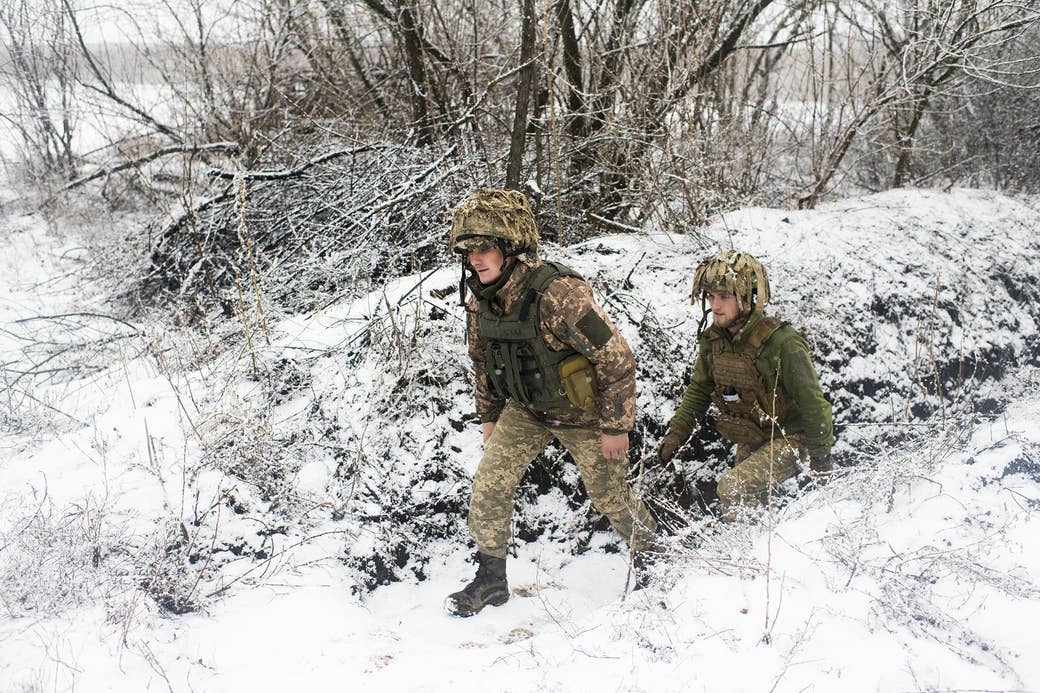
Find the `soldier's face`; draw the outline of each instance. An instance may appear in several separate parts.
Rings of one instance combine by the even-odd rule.
[[[481,283],[485,285],[491,284],[501,276],[505,257],[499,248],[491,248],[484,250],[468,250],[468,261],[470,265],[476,272]]]
[[[721,291],[707,293],[708,302],[713,318],[714,324],[724,329],[728,329],[736,325],[737,321],[740,316],[737,300],[733,294]]]

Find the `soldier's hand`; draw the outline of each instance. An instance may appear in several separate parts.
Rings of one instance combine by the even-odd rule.
[[[687,441],[691,432],[673,428],[669,428],[668,432],[661,441],[658,446],[656,453],[656,458],[658,463],[666,463],[672,459],[679,447]]]
[[[483,436],[483,440],[482,442],[486,444],[489,439],[493,433],[495,429],[495,422],[486,422],[482,424]]]
[[[601,433],[601,449],[603,456],[607,459],[622,459],[626,457],[629,446],[629,439],[627,431],[626,433],[616,434]]]

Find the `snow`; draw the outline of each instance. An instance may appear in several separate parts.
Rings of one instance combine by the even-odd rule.
[[[522,499],[523,525],[544,530],[509,559],[511,601],[468,620],[449,617],[443,599],[471,577],[463,518],[468,478],[479,460],[480,433],[472,418],[462,325],[454,266],[392,281],[381,291],[307,315],[271,316],[271,344],[255,347],[263,376],[228,327],[214,326],[211,351],[151,317],[130,328],[99,318],[81,318],[75,327],[21,319],[76,312],[106,313],[103,287],[83,274],[90,252],[31,212],[0,219],[0,356],[9,369],[34,363],[27,335],[80,345],[86,333],[130,335],[59,363],[81,368],[6,390],[0,473],[0,691],[257,691],[331,689],[375,691],[741,691],[1040,690],[1034,630],[1040,619],[1040,532],[1040,399],[1035,308],[1012,299],[1005,281],[1036,281],[1035,203],[984,191],[901,191],[835,202],[815,211],[744,209],[721,216],[706,230],[719,244],[753,248],[769,266],[776,313],[807,329],[843,428],[839,452],[856,461],[824,488],[799,493],[763,522],[723,526],[695,519],[675,537],[650,589],[624,594],[628,557],[609,533],[588,530],[590,510],[558,488]],[[544,250],[583,272],[642,360],[639,411],[663,422],[676,405],[700,310],[688,304],[689,268],[707,252],[692,236],[663,234],[606,236],[573,248]],[[949,374],[945,400],[911,387],[915,359],[929,369],[1000,353],[1006,368],[978,378],[971,396],[997,398],[1004,411],[976,414]],[[367,590],[377,557],[395,581]],[[884,438],[882,425],[913,424],[918,434]],[[929,408],[921,418],[902,417],[910,402]],[[885,385],[877,393],[855,389],[870,380]],[[551,474],[574,478],[557,458]],[[409,554],[404,567],[392,563],[397,548]]]

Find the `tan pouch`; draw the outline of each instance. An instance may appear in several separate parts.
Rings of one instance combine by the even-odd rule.
[[[582,354],[576,354],[563,361],[560,365],[560,372],[561,384],[566,395],[571,404],[591,415],[596,413],[597,388],[594,369],[587,357]]]
[[[768,434],[753,422],[747,419],[720,413],[716,421],[716,429],[721,436],[735,443],[751,446],[759,446],[768,440]]]

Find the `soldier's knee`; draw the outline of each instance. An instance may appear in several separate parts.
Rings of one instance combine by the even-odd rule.
[[[719,501],[720,518],[725,522],[736,522],[747,512],[750,501],[747,494],[746,481],[738,474],[731,470],[719,479],[717,490]]]
[[[503,486],[504,478],[503,459],[499,456],[493,454],[486,450],[472,478],[472,491],[474,495],[491,493],[498,487]]]

